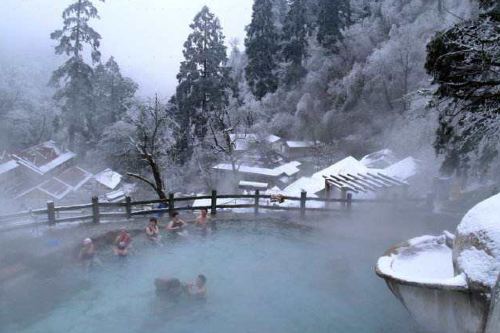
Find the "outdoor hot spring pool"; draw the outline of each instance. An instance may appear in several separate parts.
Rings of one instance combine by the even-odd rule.
[[[156,247],[135,239],[136,252],[124,261],[109,255],[110,250],[100,255],[105,267],[94,269],[88,277],[80,267],[72,267],[49,278],[64,287],[69,280],[78,286],[70,292],[66,290],[63,298],[43,314],[0,325],[0,331],[22,333],[153,332],[217,332],[310,332],[314,333],[329,332],[415,332],[414,325],[405,311],[392,297],[381,280],[373,272],[373,266],[383,244],[365,238],[361,239],[321,227],[305,228],[288,224],[269,222],[232,222],[219,223],[216,231],[206,236],[192,232],[187,239],[168,240],[164,246]],[[176,304],[156,298],[153,282],[155,278],[163,276],[177,277],[183,281],[193,280],[200,272],[208,277],[208,297],[206,301],[182,300]],[[44,299],[32,299],[32,308]]]

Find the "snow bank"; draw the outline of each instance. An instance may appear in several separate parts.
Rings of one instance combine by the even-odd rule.
[[[500,273],[500,193],[481,202],[475,206],[466,214],[457,228],[454,253],[454,259],[457,265],[459,272],[464,272],[470,282],[480,289],[484,288],[488,290],[493,287]]]

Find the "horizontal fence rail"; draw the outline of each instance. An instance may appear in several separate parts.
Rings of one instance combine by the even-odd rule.
[[[303,191],[300,197],[277,195],[260,194],[259,189],[253,194],[227,194],[219,195],[215,190],[209,195],[175,197],[174,193],[169,194],[168,199],[159,200],[133,201],[130,197],[126,197],[125,202],[112,203],[99,201],[97,197],[93,197],[90,204],[84,204],[60,206],[55,206],[54,202],[48,202],[45,209],[30,210],[6,215],[0,215],[0,226],[3,222],[24,220],[28,223],[19,224],[18,227],[44,224],[53,225],[59,223],[91,221],[95,223],[100,223],[102,219],[127,219],[137,216],[156,214],[168,214],[174,211],[192,211],[206,209],[214,216],[220,209],[251,209],[257,215],[261,210],[286,211],[299,211],[302,218],[306,216],[306,211],[327,212],[350,212],[353,203],[396,203],[401,201],[394,199],[353,199],[351,193],[343,193],[341,198],[329,198],[307,197],[307,193]],[[414,203],[419,202],[428,206],[432,204],[432,200],[426,199],[404,198],[405,201]],[[306,202],[323,202],[325,207],[308,207]],[[206,200],[207,205],[193,205],[198,200]],[[297,206],[282,205],[287,202],[298,202]],[[227,203],[227,200],[239,200],[244,202]],[[331,204],[338,204],[333,209]],[[185,203],[179,207],[177,203]],[[161,203],[164,207],[158,207]]]

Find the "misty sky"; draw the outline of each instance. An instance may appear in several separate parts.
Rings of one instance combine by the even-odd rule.
[[[157,91],[162,97],[167,97],[173,93],[176,83],[176,76],[182,56],[182,46],[189,32],[189,25],[197,12],[206,4],[219,17],[226,36],[226,44],[235,37],[243,44],[246,26],[250,21],[253,0],[106,0],[105,3],[98,2],[101,21],[93,21],[92,25],[103,37],[101,50],[105,61],[110,55],[115,56],[124,74],[131,77],[141,85],[141,96],[153,95]],[[55,42],[50,40],[49,36],[52,31],[62,26],[61,12],[71,0],[0,0],[0,52],[5,52],[4,56],[19,56],[36,57],[43,60],[47,59],[47,63],[53,63],[52,56]],[[55,63],[60,63],[65,59],[61,56]]]

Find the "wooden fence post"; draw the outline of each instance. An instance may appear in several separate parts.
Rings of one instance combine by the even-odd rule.
[[[131,198],[128,196],[125,197],[125,198],[125,205],[126,215],[127,219],[130,219],[132,215],[132,214]]]
[[[211,195],[211,215],[216,215],[217,205],[217,192],[216,190],[212,190]]]
[[[169,193],[168,201],[169,215],[171,216],[175,209],[175,202],[174,193],[172,192]]]
[[[346,188],[343,187],[341,190],[341,197],[342,201],[341,204],[344,208],[346,205],[347,196],[347,192]]]
[[[254,211],[255,215],[258,215],[259,213],[259,206],[260,192],[257,188],[257,190],[255,190],[255,196]]]
[[[303,218],[305,217],[306,209],[306,203],[307,193],[306,191],[302,191],[301,193],[300,202],[300,214],[301,218]]]
[[[325,179],[325,197],[327,200],[331,199],[331,186],[327,179]],[[327,201],[325,203],[325,208],[329,208],[331,202]]]
[[[55,225],[56,223],[55,209],[55,205],[53,201],[48,201],[47,204],[48,223],[50,225]]]
[[[347,203],[346,201],[346,206],[349,211],[351,210],[352,202],[352,193],[347,193],[347,198],[346,196]]]
[[[100,216],[99,205],[99,201],[97,196],[93,196],[91,200],[92,200],[92,215],[93,223],[97,224],[100,223]]]

